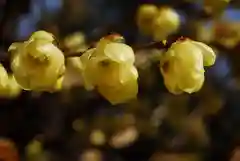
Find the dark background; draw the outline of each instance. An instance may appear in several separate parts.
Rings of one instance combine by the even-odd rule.
[[[27,160],[26,146],[34,138],[40,140],[44,147],[40,155],[51,154],[44,160],[73,161],[78,160],[79,156],[89,149],[99,149],[104,160],[115,161],[147,161],[152,156],[161,157],[165,155],[191,154],[204,161],[229,161],[234,149],[238,147],[240,142],[240,113],[239,70],[239,46],[231,49],[227,49],[220,45],[213,42],[219,53],[216,64],[207,70],[205,85],[199,93],[191,95],[175,96],[170,95],[165,88],[157,65],[153,63],[146,69],[139,70],[140,75],[139,84],[140,91],[137,102],[120,105],[114,107],[96,93],[85,91],[83,87],[78,85],[54,94],[29,92],[25,91],[17,98],[12,100],[2,99],[0,103],[0,135],[4,140],[9,139],[15,143],[21,160]],[[157,5],[172,5],[181,15],[183,24],[177,36],[186,36],[196,39],[196,31],[193,24],[197,21],[211,22],[212,18],[204,14],[201,5],[180,1],[168,0],[127,0],[31,0],[0,0],[0,43],[2,62],[9,69],[9,60],[6,59],[8,46],[13,42],[24,40],[33,32],[39,29],[43,29],[52,32],[60,39],[77,31],[85,32],[88,42],[96,41],[101,37],[111,32],[117,32],[125,36],[128,44],[135,44],[139,42],[147,42],[149,39],[140,34],[135,23],[135,17],[138,6],[144,3],[153,3]],[[100,146],[94,146],[89,140],[89,135],[93,129],[102,129],[110,140],[113,133],[120,130],[124,123],[115,123],[116,118],[123,117],[126,113],[134,116],[139,134],[139,138],[132,145],[119,149],[112,147],[108,144]],[[190,125],[191,129],[197,128],[200,132],[205,131],[210,141],[205,145],[200,134],[193,139],[186,134],[182,134],[171,122],[186,117],[200,105],[204,106],[206,110],[214,108],[219,109],[213,114],[205,114],[200,116],[204,121],[205,128]],[[231,22],[240,22],[240,0],[233,0],[226,11],[223,17]],[[162,107],[174,108],[173,112],[161,119],[161,124],[153,126],[151,120],[155,109]],[[82,131],[76,131],[72,126],[72,122],[77,119],[83,120],[84,125]],[[171,140],[179,136],[182,143],[174,145]],[[165,157],[166,161],[177,161],[180,157],[169,159]],[[185,157],[190,161],[195,159]],[[191,119],[186,122],[191,122]]]

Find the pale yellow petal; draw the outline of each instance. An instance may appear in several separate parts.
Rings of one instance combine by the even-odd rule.
[[[9,52],[13,52],[17,50],[18,48],[19,50],[19,47],[23,45],[23,43],[17,42],[15,43],[13,43],[9,46],[8,51]]]
[[[138,78],[138,72],[135,66],[132,65],[130,66],[123,64],[122,64],[120,68],[119,75],[120,83],[123,84],[126,82],[127,82],[132,79],[133,79],[137,80]]]
[[[96,50],[96,48],[91,48],[93,49],[90,49],[85,52],[84,53],[84,54],[80,56],[81,66],[81,67],[83,71],[84,69],[92,56],[95,52]]]
[[[99,65],[97,70],[98,70],[97,76],[98,74],[97,83],[97,84],[101,86],[102,85],[116,86],[116,85],[120,84],[121,78],[120,80],[121,65],[117,63],[109,61],[110,62],[105,62],[109,64],[104,65]]]
[[[174,69],[178,76],[178,85],[180,89],[188,93],[196,92],[196,87],[199,83],[198,82],[203,80],[202,78],[204,77],[203,60],[203,56],[201,53],[201,51],[196,48],[192,47],[190,46],[192,45],[185,43],[184,45],[183,42],[179,49],[178,47],[179,54],[177,54],[177,58]]]
[[[2,88],[6,86],[7,86],[8,82],[8,76],[7,72],[4,67],[0,64],[0,87]]]
[[[98,70],[98,63],[95,57],[91,57],[93,58],[87,60],[86,62],[82,61],[83,66],[82,75],[83,80],[84,84],[84,86],[86,89],[87,90],[93,90],[96,84],[99,73]]]
[[[98,85],[98,90],[107,100],[113,104],[124,103],[128,101],[137,97],[138,89],[138,85],[137,81],[138,75],[137,69],[133,66],[121,66],[119,69],[120,71],[117,82],[113,84],[114,83],[109,83],[112,81],[110,80],[106,80],[108,81],[104,84]]]
[[[96,52],[94,54],[95,56],[99,55],[97,56],[101,56],[105,55],[104,52],[106,45],[110,44],[108,43],[113,43],[111,41],[105,38],[101,38],[103,39],[100,39],[96,46]]]
[[[132,48],[129,46],[125,44],[121,43],[111,43],[107,44],[104,50],[104,54],[110,59],[113,61],[115,61],[119,63],[124,63],[133,64],[135,60],[134,52]]]
[[[192,93],[197,92],[202,87],[204,80],[204,73],[198,73],[190,72],[188,73],[182,73],[182,76],[179,81],[179,88],[183,91],[191,94]]]
[[[178,94],[182,94],[183,92],[180,88],[179,90],[178,83],[178,72],[177,74],[174,68],[174,65],[175,61],[172,56],[172,60],[164,63],[167,63],[167,66],[163,66],[166,64],[163,64],[164,65],[160,67],[161,72],[164,79],[164,83],[169,92],[177,95]]]
[[[9,75],[8,87],[7,91],[8,91],[7,97],[13,98],[18,96],[20,95],[22,90],[21,88],[16,81],[13,75]]]
[[[204,65],[205,66],[211,66],[215,63],[216,57],[216,55],[212,48],[205,44],[201,42],[193,41],[191,42],[202,50]]]
[[[133,79],[126,82],[120,86],[114,87],[103,86],[99,86],[98,89],[99,93],[101,94],[112,104],[126,103],[126,102],[137,98],[138,88],[137,80]]]
[[[42,30],[38,31],[37,31],[32,34],[29,39],[30,41],[33,40],[37,40],[35,39],[39,40],[42,40],[50,42],[53,42],[54,41],[54,37],[53,34],[50,33]]]

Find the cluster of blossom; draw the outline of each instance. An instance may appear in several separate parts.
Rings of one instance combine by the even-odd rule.
[[[94,48],[88,49],[77,57],[75,58],[75,62],[78,64],[79,72],[83,79],[86,90],[91,90],[95,89],[111,103],[114,104],[123,103],[128,101],[137,97],[138,89],[138,71],[134,65],[135,61],[134,51],[131,46],[124,43],[124,39],[121,35],[115,34],[111,34],[100,39]],[[64,54],[54,42],[54,36],[50,33],[43,31],[37,31],[30,36],[29,40],[21,43],[14,43],[9,47],[9,51],[11,54],[11,67],[14,79],[21,88],[25,90],[42,91],[54,92],[61,89],[65,73],[65,58]],[[204,80],[204,66],[210,66],[214,64],[216,57],[214,51],[208,46],[203,43],[194,41],[189,39],[179,39],[166,50],[159,60],[160,70],[163,76],[165,85],[170,92],[174,94],[179,94],[185,92],[190,93],[197,92],[202,87]],[[9,85],[10,80],[7,76],[6,71],[2,68],[1,77],[2,83],[0,88],[4,89],[4,83]]]
[[[145,35],[152,36],[155,41],[161,41],[167,38],[168,36],[173,34],[177,32],[180,27],[181,23],[180,16],[175,9],[169,6],[163,6],[159,7],[153,4],[143,4],[138,8],[136,20],[140,32]],[[203,3],[203,10],[207,15],[211,15],[213,18],[217,18],[221,16],[226,7],[230,2],[232,0],[204,0]],[[189,2],[193,3],[197,3],[197,2],[190,0]]]
[[[168,7],[163,7],[159,8],[156,6],[152,4],[144,4],[139,7],[137,14],[137,24],[139,29],[141,33],[152,36],[153,37],[155,41],[160,41],[165,39],[170,35],[176,32],[177,32],[178,29],[180,25],[180,17],[176,11],[172,8]]]
[[[231,0],[205,0],[203,1],[204,5],[204,10],[208,13],[216,17],[220,16],[223,12],[228,4],[229,4]]]

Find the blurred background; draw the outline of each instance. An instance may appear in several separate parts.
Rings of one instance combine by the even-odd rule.
[[[136,62],[139,72],[139,90],[138,99],[125,104],[113,106],[97,93],[85,91],[79,73],[67,64],[67,77],[64,83],[64,89],[56,93],[41,93],[24,91],[16,98],[0,99],[0,161],[7,161],[25,160],[30,161],[240,161],[240,42],[240,0],[232,0],[224,10],[221,17],[216,18],[204,10],[204,5],[201,1],[187,0],[78,0],[0,0],[0,53],[1,61],[8,70],[10,62],[7,58],[7,49],[12,42],[26,40],[35,31],[41,29],[51,32],[60,40],[76,32],[81,32],[85,35],[86,43],[91,43],[112,32],[120,33],[126,38],[126,42],[131,45],[146,43],[152,41],[149,37],[142,35],[139,31],[136,24],[136,15],[138,7],[145,3],[151,3],[160,6],[171,6],[177,11],[181,18],[181,26],[179,30],[174,36],[184,36],[209,44],[217,52],[217,60],[214,66],[206,69],[206,80],[203,88],[197,94],[175,96],[169,93],[164,86],[157,62],[149,62],[148,56],[154,51],[143,50],[136,54]]]

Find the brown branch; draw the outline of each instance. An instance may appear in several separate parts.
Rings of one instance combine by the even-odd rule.
[[[176,38],[171,40],[166,41],[156,42],[152,42],[145,44],[134,46],[132,46],[133,50],[136,51],[142,50],[145,49],[168,49],[171,45],[171,44],[177,40]],[[70,52],[67,50],[61,49],[66,53],[65,56],[66,57],[78,57],[80,56],[90,49],[94,47],[95,46],[92,46],[90,47],[84,51],[78,52]]]
[[[69,52],[65,51],[64,54],[64,55],[66,58],[73,57],[79,57],[89,50],[90,49],[92,48],[89,48],[85,50],[80,52]]]
[[[88,48],[82,51],[73,52],[71,51],[63,45],[59,45],[59,47],[61,50],[62,52],[63,50],[64,55],[66,58],[73,57],[79,57],[89,50],[90,49],[95,48],[95,43],[92,43]]]
[[[138,46],[133,46],[133,50],[136,51],[144,49],[151,49],[155,48],[160,49],[165,49],[167,47],[166,44],[165,44],[162,42],[151,42],[147,44],[143,44]]]
[[[166,44],[165,46],[162,42],[152,42],[150,43],[141,45],[134,47],[133,48],[134,52],[135,51],[146,49],[154,49],[152,48],[164,49],[166,48]],[[89,47],[89,48],[83,51],[77,52],[70,52],[65,50],[65,57],[78,57],[82,55],[90,49],[93,47]]]

